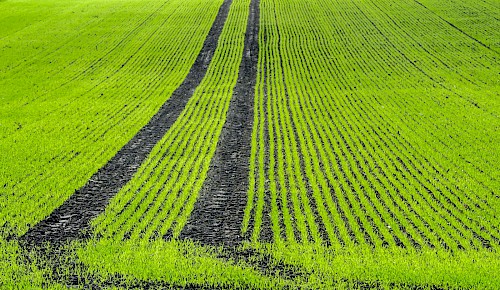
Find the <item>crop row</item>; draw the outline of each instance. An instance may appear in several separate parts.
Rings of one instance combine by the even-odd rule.
[[[500,32],[496,27],[500,18],[500,12],[498,8],[498,4],[493,1],[461,1],[457,0],[443,1],[421,0],[417,2],[452,24],[465,33],[476,39],[492,49],[500,53],[500,43],[497,41],[500,37]]]
[[[105,10],[104,19],[84,24],[78,34],[68,33],[65,39],[60,40],[52,33],[45,35],[37,24],[19,33],[33,37],[35,43],[40,38],[53,38],[53,47],[48,40],[44,52],[28,57],[29,66],[21,65],[2,72],[2,82],[9,85],[1,87],[2,103],[1,109],[3,130],[0,139],[0,162],[2,166],[0,172],[0,226],[14,234],[22,234],[32,225],[44,218],[87,181],[91,174],[104,164],[144,125],[180,84],[186,76],[200,49],[222,1],[191,1],[188,5],[182,1],[156,2],[148,4],[132,1],[120,5],[119,13],[99,1],[99,5],[87,13],[100,15],[99,10],[102,4],[112,10]],[[49,22],[45,29],[57,29],[65,25],[59,21]],[[15,34],[0,43],[15,42]],[[19,37],[20,48],[26,42],[25,38]],[[7,61],[11,61],[10,54],[5,54]],[[71,17],[66,17],[71,25]],[[74,9],[81,8],[77,3]],[[122,27],[117,31],[111,28]],[[0,57],[5,62],[4,55]]]
[[[214,155],[218,139],[222,129],[238,75],[238,70],[243,54],[244,41],[250,0],[234,0],[218,42],[217,48],[204,78],[193,94],[184,110],[171,128],[156,146],[130,182],[112,200],[105,212],[94,221],[96,235],[120,240],[125,239],[153,239],[171,235],[178,236],[190,215],[207,174],[212,156]]]
[[[261,19],[259,75],[257,80],[249,194],[243,228],[255,242],[265,238],[270,231],[275,242],[323,242],[333,245],[367,244],[371,246],[426,247],[452,249],[479,249],[499,246],[498,213],[498,156],[494,155],[495,142],[496,107],[483,107],[488,101],[472,90],[480,90],[490,97],[495,96],[495,83],[483,78],[493,77],[498,66],[493,52],[450,28],[438,17],[412,1],[322,1],[262,0],[261,5]],[[474,66],[481,66],[481,73],[476,73]],[[435,31],[442,31],[438,38]]]

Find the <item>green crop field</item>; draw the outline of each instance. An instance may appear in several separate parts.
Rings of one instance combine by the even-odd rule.
[[[250,289],[500,289],[500,39],[500,0],[241,0],[0,0],[0,289],[168,289],[173,288]]]

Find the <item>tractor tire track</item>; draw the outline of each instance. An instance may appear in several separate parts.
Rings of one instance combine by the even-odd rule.
[[[30,244],[41,244],[45,242],[60,243],[71,240],[90,237],[90,221],[104,211],[110,199],[115,196],[124,185],[131,180],[135,173],[154,147],[170,128],[177,119],[205,75],[217,46],[218,40],[227,17],[232,0],[225,0],[221,6],[210,30],[205,40],[202,48],[188,74],[182,83],[147,124],[105,165],[96,172],[83,187],[78,190],[46,219],[40,222],[23,235],[20,239]]]
[[[229,107],[226,120],[219,139],[214,157],[212,158],[208,174],[189,220],[178,238],[185,239],[190,239],[211,245],[224,244],[228,246],[235,245],[243,240],[241,229],[247,197],[250,154],[253,121],[254,93],[257,73],[258,53],[259,9],[259,0],[251,0],[250,9],[245,38],[243,57],[240,65],[238,78]]]

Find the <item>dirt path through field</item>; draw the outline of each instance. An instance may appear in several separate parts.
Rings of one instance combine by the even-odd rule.
[[[226,121],[217,144],[216,152],[212,160],[208,174],[189,220],[181,233],[180,238],[187,238],[199,241],[204,244],[217,244],[234,245],[242,240],[241,229],[245,205],[247,200],[248,180],[253,118],[254,89],[256,83],[258,56],[259,0],[251,0],[249,16],[245,38],[243,59],[240,65],[238,79],[229,108]]]
[[[77,191],[48,217],[29,230],[21,239],[34,244],[38,244],[47,241],[56,243],[79,238],[83,238],[89,235],[89,222],[103,212],[109,201],[130,180],[141,164],[146,158],[157,143],[165,134],[176,120],[206,73],[217,46],[218,40],[227,17],[232,0],[226,0],[222,4],[200,52],[183,83],[177,88],[172,95],[162,106],[158,112],[106,165],[98,170],[82,188]]]

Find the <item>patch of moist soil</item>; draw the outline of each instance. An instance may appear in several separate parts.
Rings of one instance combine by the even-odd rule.
[[[90,227],[89,222],[103,212],[109,201],[132,177],[157,143],[165,134],[176,120],[199,84],[204,77],[217,45],[219,37],[227,17],[232,0],[225,0],[221,6],[201,50],[183,83],[179,86],[148,123],[103,167],[98,170],[83,187],[78,190],[46,219],[31,228],[21,239],[32,244],[40,244],[46,242],[59,243],[73,239],[86,238],[90,236]]]
[[[183,239],[188,238],[206,244],[214,245],[218,244],[233,245],[237,244],[243,240],[241,228],[247,198],[249,167],[253,119],[254,90],[256,82],[258,56],[259,0],[251,0],[250,9],[244,45],[243,59],[240,65],[238,79],[229,107],[226,120],[219,139],[214,157],[212,158],[208,174],[189,220],[179,236]]]

